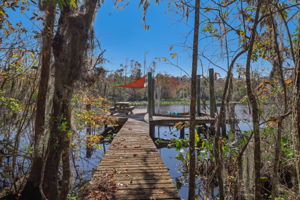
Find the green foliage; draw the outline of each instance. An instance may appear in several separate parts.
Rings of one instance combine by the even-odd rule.
[[[282,137],[280,142],[281,150],[284,156],[288,158],[293,158],[294,156],[294,151],[292,145],[292,141],[291,141],[286,137]]]
[[[80,94],[76,94],[72,99],[72,105],[74,109],[75,117],[74,121],[77,128],[82,130],[88,126],[92,128],[97,128],[101,127],[106,124],[115,124],[116,120],[112,117],[107,115],[109,111],[109,102],[104,98],[98,95],[93,95],[87,96]],[[86,109],[76,109],[78,108],[85,107],[89,104],[90,108],[90,109],[84,108]]]
[[[185,162],[186,159],[185,158],[183,153],[179,153],[175,158],[178,160],[183,161],[181,162]]]
[[[22,111],[22,105],[19,100],[14,98],[2,96],[4,93],[4,92],[0,90],[0,107],[1,105],[10,110],[10,111],[14,113]]]
[[[202,30],[202,32],[211,34],[215,36],[217,36],[218,31],[215,27],[214,29],[213,23],[209,22],[208,23],[207,22]]]
[[[260,177],[261,180],[267,180],[269,178],[267,177]]]
[[[267,135],[265,136],[270,135],[274,132],[274,128],[272,127],[268,127],[266,128],[262,128],[260,129],[262,134],[263,135]]]
[[[58,0],[57,2],[60,9],[65,8],[63,7],[70,6],[76,8],[77,7],[77,3],[76,2],[78,1],[74,0]]]
[[[160,144],[162,140],[159,138],[155,140],[155,142],[158,146]]]
[[[211,11],[213,8],[214,7],[206,7],[204,11],[204,13]]]
[[[212,141],[210,141],[206,139],[202,139],[201,142],[199,150],[200,149],[198,156],[199,161],[200,160],[207,159],[213,159],[210,157],[214,155],[209,153],[213,150],[213,145]]]
[[[29,146],[27,150],[27,153],[25,154],[29,154],[32,155],[34,152],[34,148],[31,146]]]
[[[245,95],[240,101],[240,103],[245,104],[246,104],[250,101],[249,100],[248,96]]]
[[[59,124],[58,129],[63,132],[65,133],[66,139],[70,139],[72,135],[72,131],[66,117],[65,116],[61,116],[59,120],[60,123]]]
[[[188,140],[184,139],[178,139],[180,140],[176,140],[175,145],[176,150],[178,151],[184,148],[188,148],[189,144]]]
[[[69,129],[66,118],[67,117],[61,116],[59,120],[60,122],[59,126],[58,127],[59,130],[65,132]]]

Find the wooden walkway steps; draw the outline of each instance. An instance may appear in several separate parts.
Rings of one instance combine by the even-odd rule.
[[[117,187],[115,195],[116,199],[132,200],[155,199],[180,199],[178,192],[171,178],[168,170],[164,164],[152,140],[149,135],[149,124],[133,119],[128,119],[114,139],[99,166],[94,174],[90,184],[93,184],[93,180],[100,179],[105,173],[110,172],[114,173]]]

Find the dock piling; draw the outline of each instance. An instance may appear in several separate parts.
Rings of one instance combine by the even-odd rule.
[[[209,71],[209,85],[210,101],[210,115],[213,119],[215,116],[215,114],[217,110],[216,105],[215,91],[214,84],[215,75],[214,74],[214,69],[210,68]]]
[[[200,110],[200,99],[201,101],[200,96],[201,98],[200,94],[200,90],[201,92],[200,87],[200,75],[197,75],[196,84],[196,95],[197,103],[196,101],[197,107],[197,116],[200,116],[201,115]]]
[[[152,120],[154,113],[154,81],[152,77],[152,72],[148,72],[147,76],[148,82],[148,108],[149,120]]]

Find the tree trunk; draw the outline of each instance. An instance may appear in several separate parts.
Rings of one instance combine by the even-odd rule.
[[[295,75],[293,89],[293,113],[292,111],[293,119],[293,134],[295,139],[294,144],[295,151],[296,157],[296,164],[298,187],[298,192],[300,195],[300,56],[300,31],[298,31],[298,37],[297,56],[297,60],[295,70]],[[300,29],[300,16],[298,19],[298,26]]]
[[[189,194],[188,196],[189,200],[194,200],[195,198],[195,167],[196,163],[195,148],[195,130],[196,98],[196,77],[197,73],[198,55],[198,42],[199,32],[200,4],[200,0],[196,0],[195,3],[195,8],[194,29],[193,48],[192,67],[191,88],[191,94],[190,111],[190,115],[189,146],[190,161],[189,174]]]
[[[90,141],[88,138],[86,141],[86,158],[91,158],[93,152],[93,148],[92,146],[91,148]],[[90,123],[88,123],[87,126],[86,130],[86,134],[87,136],[91,136],[92,128]],[[90,112],[91,108],[91,104],[87,104],[86,107],[86,111],[89,112]]]
[[[219,143],[221,135],[221,131],[220,129],[223,122],[224,124],[224,118],[226,117],[225,112],[225,105],[226,97],[228,97],[228,94],[227,94],[229,90],[233,67],[237,59],[248,50],[244,49],[235,56],[230,65],[228,71],[227,76],[225,82],[224,91],[222,96],[222,100],[220,110],[220,114],[217,116],[217,120],[215,126],[215,132],[214,149],[215,163],[217,170],[216,169],[216,174],[218,181],[220,197],[221,200],[225,198],[224,192],[223,179],[222,172],[223,168],[222,159],[220,153],[222,152],[220,147],[220,143]]]
[[[259,125],[259,121],[258,106],[257,102],[256,97],[252,88],[251,78],[250,74],[251,60],[253,49],[253,47],[256,35],[256,29],[258,24],[259,14],[262,2],[263,1],[258,1],[256,9],[255,17],[253,27],[252,27],[250,40],[248,46],[248,53],[246,63],[246,79],[247,93],[250,103],[252,110],[253,131],[254,137],[254,163],[255,181],[254,185],[255,191],[255,199],[259,200],[260,198],[261,200],[261,182],[260,178],[261,160],[260,136]]]
[[[282,19],[287,32],[287,34],[289,41],[290,48],[291,54],[294,64],[296,64],[296,59],[294,49],[294,47],[291,34],[289,29],[287,20],[284,14],[282,8],[281,10],[279,4],[276,3],[274,4],[278,10],[280,15]]]
[[[45,160],[45,135],[45,127],[47,127],[45,121],[46,115],[46,109],[48,93],[48,85],[52,53],[52,49],[51,47],[53,39],[53,32],[55,21],[55,2],[49,1],[48,5],[45,10],[46,15],[44,27],[43,32],[43,41],[41,53],[41,63],[42,65],[38,92],[35,125],[34,150],[33,156],[33,160],[31,166],[29,177],[22,192],[22,199],[34,199],[38,200],[43,198],[41,186],[43,177],[43,168]]]
[[[58,188],[58,182],[59,178],[58,174],[59,166],[63,151],[64,147],[63,145],[69,145],[69,141],[70,137],[68,135],[71,129],[70,123],[71,109],[70,110],[68,99],[63,100],[56,97],[57,95],[55,94],[53,105],[54,111],[52,117],[52,124],[50,128],[51,132],[50,135],[46,166],[45,169],[43,187],[45,195],[49,199],[59,199],[58,197],[59,193]],[[52,135],[55,134],[55,136]],[[70,92],[69,95],[70,97]]]
[[[275,76],[278,77],[279,80],[281,84],[284,94],[284,107],[282,115],[286,113],[288,109],[287,104],[287,90],[286,85],[284,80],[284,76],[282,68],[282,59],[281,55],[277,38],[278,36],[277,29],[277,25],[274,18],[272,14],[272,10],[270,9],[271,20],[272,24],[273,34],[273,45],[276,53],[277,59],[275,59],[275,66],[273,67],[277,68]],[[280,164],[280,157],[281,147],[280,145],[281,137],[283,129],[283,122],[284,118],[280,117],[278,120],[277,137],[276,135],[275,142],[274,163],[273,169],[272,188],[272,199],[276,198],[278,194],[278,188],[277,190],[279,179],[278,173]]]
[[[43,187],[45,195],[49,199],[59,199],[58,182],[58,174],[61,160],[64,149],[69,147],[72,132],[71,129],[71,99],[75,91],[75,87],[78,80],[82,80],[87,70],[89,63],[87,60],[88,49],[90,48],[91,30],[96,9],[97,0],[89,0],[82,3],[80,8],[76,8],[69,6],[63,7],[61,13],[58,24],[58,28],[53,43],[53,52],[55,60],[54,66],[55,70],[55,78],[53,104],[53,113],[51,117],[50,135],[47,153],[47,159],[44,176]],[[69,165],[65,164],[63,166],[63,171],[65,172],[69,170]],[[68,157],[69,151],[64,151],[64,157]],[[64,194],[69,191],[63,191]],[[67,182],[70,180],[62,180]]]
[[[60,200],[66,200],[69,192],[69,190],[71,186],[70,180],[71,176],[70,163],[70,147],[68,141],[64,141],[66,142],[63,152],[62,157],[62,165],[63,171],[62,169],[63,174],[62,177],[62,181],[60,195]]]

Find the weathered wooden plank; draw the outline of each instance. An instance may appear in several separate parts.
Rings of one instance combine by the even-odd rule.
[[[145,157],[139,156],[132,157],[134,156],[131,155],[127,156],[123,155],[125,156],[115,155],[110,155],[112,156],[108,156],[107,160],[103,161],[104,162],[111,162],[120,161],[120,163],[131,161],[134,162],[144,162],[142,161],[148,162],[153,161],[157,161],[161,158],[154,156],[156,157],[152,157],[148,156],[146,160]],[[133,160],[131,159],[134,158]]]
[[[122,190],[118,190],[116,194],[117,199],[123,199],[123,197],[124,197],[128,199],[170,199],[176,199],[178,200],[179,198],[176,190],[168,188],[156,189],[142,188],[144,189],[134,189]]]
[[[121,200],[137,200],[135,199],[144,200],[168,200],[178,200],[178,198],[170,197],[170,195],[168,194],[158,193],[160,194],[145,194],[139,193],[141,194],[126,194],[116,195],[116,199]]]
[[[118,183],[121,183],[125,185],[145,185],[149,184],[147,185],[156,184],[171,184],[169,185],[173,186],[173,180],[169,179],[161,179],[163,180],[155,179],[157,180],[153,179],[147,179],[145,180],[141,179],[131,180],[133,179],[128,180],[120,179],[116,179],[117,184]]]
[[[153,175],[153,173],[158,173],[167,172],[168,174],[168,170],[163,168],[159,169],[149,169],[146,171],[143,169],[133,168],[129,169],[131,170],[125,169],[116,170],[116,173],[124,173],[128,174],[133,173],[147,173]],[[98,170],[98,172],[108,173],[111,172],[111,169],[107,168],[102,169]]]
[[[151,164],[157,166],[155,167],[160,167],[164,168],[166,166],[163,163],[159,162],[143,163],[133,163],[135,162],[127,163],[122,163],[122,166],[118,165],[118,163],[116,162],[112,163],[103,163],[101,164],[102,168],[106,166],[106,167],[117,168],[124,168],[124,167],[126,168],[130,167],[132,168],[137,167],[150,166],[152,166],[148,164]]]
[[[183,118],[184,117],[166,117],[154,116],[152,121],[148,122],[151,124],[154,125],[173,125],[179,122],[188,122],[191,120],[187,117]],[[196,117],[196,124],[214,123],[215,121],[215,119],[210,117],[205,116],[203,117]]]
[[[125,184],[117,182],[118,191],[119,190],[135,189],[139,190],[144,189],[161,189],[161,188],[165,189],[170,188],[170,189],[174,189],[174,185],[170,183],[154,183],[138,184],[132,184],[134,183]]]
[[[190,120],[189,117],[175,117],[157,116],[153,116],[153,118],[150,122],[149,120],[150,125],[157,125],[172,126],[179,122],[184,122],[189,123]],[[210,124],[215,122],[215,118],[213,118],[209,116],[202,116],[198,117],[197,115],[195,122],[196,120],[196,124]],[[225,120],[228,125],[229,121],[229,120],[227,119]],[[236,120],[237,123],[240,120]]]
[[[116,174],[114,176],[115,180],[121,179],[124,180],[138,180],[142,179],[146,180],[150,179],[154,180],[169,179],[170,179],[170,175],[164,172],[161,173],[157,172],[154,174],[149,175],[142,172],[131,172],[130,174],[126,173]],[[101,174],[103,173],[96,172],[94,173],[94,177],[103,175]]]
[[[154,195],[154,196],[158,195],[160,195],[156,197],[167,198],[167,197],[172,198],[176,198],[174,197],[178,196],[177,191],[171,188],[162,188],[158,189],[158,188],[153,189],[149,188],[145,188],[141,189],[134,189],[118,190],[116,193],[117,197],[119,195],[123,195],[125,194],[129,196],[132,195],[137,195],[146,194],[148,197]]]

